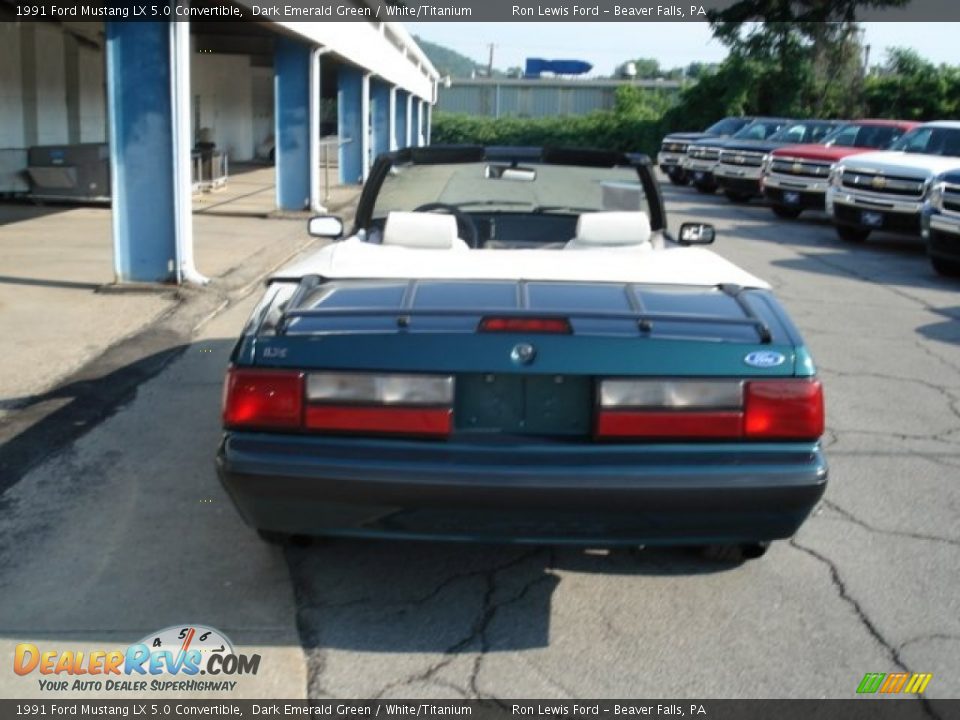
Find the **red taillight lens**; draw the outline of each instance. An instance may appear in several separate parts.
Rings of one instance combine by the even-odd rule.
[[[306,428],[313,430],[321,430],[368,433],[381,433],[436,436],[449,434],[452,427],[452,410],[448,408],[419,408],[356,406],[309,405],[306,414]]]
[[[746,384],[745,401],[744,435],[748,438],[777,439],[797,439],[816,440],[824,433],[825,418],[822,385],[817,379],[800,380],[765,380],[751,381]]]
[[[294,371],[260,370],[231,368],[228,372],[225,383],[223,405],[223,425],[228,428],[263,429],[288,429],[299,428],[302,424],[304,388],[303,372]]]
[[[562,318],[537,318],[515,317],[484,317],[477,328],[479,332],[527,333],[568,334],[572,333],[572,329],[568,319]]]

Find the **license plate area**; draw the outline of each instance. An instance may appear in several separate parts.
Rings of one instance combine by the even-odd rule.
[[[883,214],[878,212],[868,211],[863,211],[861,214],[861,221],[863,225],[870,227],[881,227],[883,224]]]
[[[785,192],[783,198],[784,196],[784,203],[788,205],[798,205],[800,202],[800,194],[797,192]]]
[[[590,378],[563,375],[523,376],[504,374],[471,374],[457,377],[454,420],[456,431],[491,434],[577,436],[589,435],[592,429],[593,383]]]

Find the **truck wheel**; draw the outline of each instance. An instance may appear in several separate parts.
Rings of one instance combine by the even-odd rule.
[[[714,194],[716,190],[716,186],[710,184],[702,183],[693,183],[697,191],[703,194]]]
[[[960,277],[960,261],[948,260],[938,257],[930,257],[931,263],[935,271],[940,275],[946,277]]]
[[[668,176],[672,184],[679,186],[687,186],[691,182],[687,172],[681,169],[671,171]]]
[[[846,242],[855,243],[862,243],[866,241],[870,234],[871,230],[858,227],[845,225],[837,225],[836,230],[839,237]]]
[[[738,563],[762,557],[769,548],[770,542],[759,542],[729,545],[710,545],[700,548],[700,554],[704,559],[716,562],[723,562]]]
[[[800,208],[791,207],[775,204],[771,206],[773,212],[778,218],[787,219],[796,219],[801,215],[802,211]]]
[[[748,194],[728,190],[728,191],[723,192],[729,201],[738,204],[745,204],[749,202],[752,196]]]

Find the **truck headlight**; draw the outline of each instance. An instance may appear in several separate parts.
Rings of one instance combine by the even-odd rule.
[[[834,164],[830,169],[828,182],[831,188],[840,188],[842,185],[842,179],[844,168],[839,164]]]
[[[945,183],[941,181],[935,181],[930,186],[926,193],[926,202],[935,210],[939,212],[943,212],[943,195],[945,187]]]

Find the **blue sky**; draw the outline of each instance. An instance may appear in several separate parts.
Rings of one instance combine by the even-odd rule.
[[[480,62],[486,63],[489,42],[495,43],[494,62],[496,67],[522,66],[527,56],[582,59],[592,63],[597,74],[610,74],[621,61],[633,57],[655,57],[663,67],[683,66],[695,61],[719,61],[726,55],[725,47],[712,39],[707,23],[530,23],[481,23],[409,22],[404,24],[410,32],[452,48]],[[910,46],[935,63],[960,64],[957,40],[960,35],[960,23],[919,23],[876,22],[864,24],[867,44],[871,45],[871,64],[881,63],[889,46]]]

